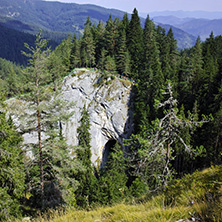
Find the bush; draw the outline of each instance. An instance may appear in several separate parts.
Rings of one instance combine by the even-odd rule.
[[[191,175],[189,174],[184,177],[184,178],[176,180],[166,189],[165,194],[166,200],[166,204],[172,206],[181,206],[179,205],[187,206],[191,206],[195,213],[195,217],[199,218],[203,221],[222,221],[218,219],[221,218],[222,200],[222,166],[215,166],[217,167],[212,167],[201,172],[197,171]]]
[[[140,178],[136,178],[133,182],[129,189],[130,190],[130,194],[134,197],[139,197],[144,194],[145,194],[148,188],[141,180],[138,179]]]

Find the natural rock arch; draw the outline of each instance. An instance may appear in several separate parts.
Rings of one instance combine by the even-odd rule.
[[[110,139],[105,145],[103,149],[102,160],[100,166],[100,168],[103,168],[105,165],[108,159],[108,156],[112,148],[115,145],[116,141],[115,139]]]

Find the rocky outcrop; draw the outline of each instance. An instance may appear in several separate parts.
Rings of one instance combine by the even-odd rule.
[[[97,166],[102,166],[103,165],[109,151],[109,147],[113,144],[114,141],[118,141],[122,143],[123,138],[128,138],[132,130],[132,121],[131,100],[131,90],[132,84],[130,81],[121,79],[117,77],[113,78],[109,77],[105,79],[101,78],[101,74],[93,70],[81,69],[75,69],[72,73],[63,80],[61,97],[68,102],[73,102],[74,104],[70,109],[74,114],[67,123],[62,123],[62,131],[69,145],[78,145],[77,130],[80,124],[80,120],[83,107],[86,105],[90,116],[90,127],[92,155],[92,162]],[[25,132],[23,135],[25,144],[36,143],[36,137],[35,132]],[[22,127],[17,118],[15,118],[17,126]]]
[[[101,78],[101,75],[97,72],[84,69],[76,69],[72,74],[65,78],[63,88],[63,98],[68,101],[75,102],[75,106],[73,106],[74,115],[67,124],[63,126],[63,132],[69,144],[78,145],[77,136],[77,129],[79,126],[79,121],[81,117],[81,113],[84,105],[87,107],[90,117],[90,122],[91,126],[90,131],[91,136],[92,158],[92,162],[99,164],[106,155],[109,149],[109,141],[118,140],[121,144],[123,138],[128,138],[132,130],[132,112],[130,108],[131,106],[131,90],[132,84],[128,81],[117,78],[118,77],[113,78],[109,77],[105,80]]]

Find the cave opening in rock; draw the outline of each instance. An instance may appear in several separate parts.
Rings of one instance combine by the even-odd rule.
[[[116,142],[116,140],[112,139],[113,140],[109,140],[105,145],[103,149],[103,153],[102,160],[100,168],[103,168],[108,160],[108,155],[109,157],[110,152],[112,152],[112,148],[115,146]]]

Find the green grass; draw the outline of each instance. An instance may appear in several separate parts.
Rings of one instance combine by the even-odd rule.
[[[88,222],[144,222],[174,222],[181,219],[191,219],[193,218],[208,222],[218,222],[222,221],[222,166],[215,166],[217,167],[212,167],[201,172],[196,172],[190,175],[186,175],[181,179],[176,180],[166,188],[165,192],[159,195],[151,197],[145,196],[139,199],[133,200],[129,203],[123,203],[112,206],[99,207],[91,210],[85,210],[69,209],[65,211],[50,211],[36,219],[33,221],[40,222],[71,222],[75,221]]]
[[[39,219],[35,221],[42,222],[50,221],[53,222],[70,222],[74,221],[89,222],[112,222],[117,221],[130,222],[155,221],[157,222],[174,221],[178,220],[182,218],[186,218],[189,216],[189,212],[190,208],[188,207],[170,207],[165,209],[162,205],[162,199],[158,197],[146,203],[133,205],[125,204],[119,204],[115,206],[109,207],[103,207],[90,211],[69,210],[62,215],[59,211],[54,211],[53,214],[48,214],[38,218]],[[49,218],[49,220],[46,219]]]

